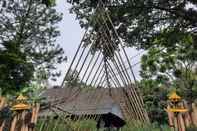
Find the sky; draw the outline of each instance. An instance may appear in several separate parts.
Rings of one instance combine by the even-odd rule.
[[[75,53],[77,49],[78,45],[79,45],[85,31],[84,30],[80,28],[80,26],[78,22],[75,18],[75,15],[69,13],[69,10],[71,6],[65,1],[67,0],[57,0],[55,9],[56,8],[58,12],[63,13],[63,20],[57,25],[59,28],[61,35],[62,36],[58,37],[56,43],[61,45],[61,46],[64,50],[65,54],[68,58],[67,62],[60,65],[58,65],[58,70],[61,70],[62,72],[62,73],[61,77],[56,80],[58,81],[50,81],[49,83],[52,85],[60,85],[63,79]],[[134,49],[129,48],[127,49],[127,53],[129,56],[130,59],[133,55],[134,56],[140,52]],[[139,78],[140,80],[139,74],[140,66],[139,64],[133,68],[135,74],[138,80]],[[137,57],[135,57],[135,59],[130,60],[132,64],[134,64],[140,61],[140,59],[141,55]]]
[[[60,64],[62,65],[58,65],[58,70],[61,70],[62,72],[62,74],[60,78],[58,78],[56,82],[50,81],[50,84],[54,85],[58,85],[61,83],[66,71],[69,66],[71,60],[74,55],[76,50],[77,50],[77,47],[81,40],[84,33],[84,32],[80,27],[79,23],[78,22],[75,18],[75,15],[69,13],[70,6],[67,2],[66,4],[66,0],[57,0],[56,3],[56,7],[57,11],[63,14],[63,18],[61,22],[57,25],[59,30],[60,30],[61,36],[57,38],[56,43],[62,45],[60,46],[64,49],[65,55],[66,56],[68,57],[68,61],[65,63]]]

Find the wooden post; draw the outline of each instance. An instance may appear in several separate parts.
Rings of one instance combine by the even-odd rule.
[[[178,131],[178,123],[177,114],[174,114],[174,131]]]
[[[35,111],[36,113],[35,109],[36,110],[35,108],[37,107],[33,106],[32,110],[31,123],[35,122],[34,121]]]
[[[5,105],[5,98],[4,97],[0,97],[0,109],[2,109]]]
[[[183,118],[181,112],[180,114],[179,112],[178,116],[177,120],[178,118],[179,131],[185,131],[185,126]]]
[[[191,118],[189,112],[187,112],[184,114],[184,118],[185,126],[188,127],[190,126],[192,122],[191,123]]]
[[[5,120],[4,120],[1,125],[0,130],[0,131],[4,131],[3,130],[5,124]]]
[[[167,111],[167,112],[169,123],[171,130],[172,131],[174,131],[175,126],[174,121],[174,113]],[[170,109],[170,105],[169,106],[168,104],[167,109]]]
[[[17,122],[18,116],[17,115],[15,116],[14,117],[12,121],[10,131],[15,131],[16,124]]]
[[[25,118],[26,112],[24,110],[21,114],[21,118],[22,122],[21,131],[25,131]]]
[[[192,111],[191,115],[192,119],[194,125],[197,126],[197,108],[193,102],[192,107]]]
[[[39,112],[40,106],[40,104],[36,103],[34,107],[32,109],[32,115],[31,120],[31,124],[36,124],[37,122]],[[34,131],[34,127],[33,126],[30,130],[30,131]]]
[[[184,116],[185,126],[188,127],[192,124],[192,121],[191,116],[189,112],[185,112],[187,113],[184,113]],[[189,107],[186,101],[183,102],[184,108],[189,109]]]
[[[34,121],[34,123],[37,123],[38,116],[40,108],[40,104],[37,103],[36,106],[36,111]]]

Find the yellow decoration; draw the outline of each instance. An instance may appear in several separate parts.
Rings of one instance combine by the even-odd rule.
[[[30,105],[29,104],[28,105],[26,101],[27,99],[28,98],[22,95],[19,95],[16,100],[17,105],[16,103],[12,108],[13,111],[17,111],[26,110],[30,109]]]
[[[27,100],[27,97],[23,96],[24,95],[19,95],[16,100],[19,101],[23,100]]]
[[[169,96],[169,100],[171,100],[173,102],[177,102],[181,100],[181,97],[176,94],[176,92],[174,92]]]
[[[28,104],[19,103],[19,104],[14,105],[12,108],[13,112],[14,111],[26,110],[30,109],[30,106]]]
[[[181,100],[182,98],[175,93],[177,92],[175,92],[171,93],[171,95],[169,96],[169,100],[172,102],[179,102],[177,103],[172,103],[173,105],[173,107],[169,107],[166,109],[164,110],[168,112],[179,113],[183,113],[188,111],[188,109],[184,108],[179,106],[178,103],[182,101]]]
[[[168,109],[164,109],[168,112],[180,113],[184,113],[188,111],[188,109],[184,109],[178,108],[180,109],[176,108],[178,109],[174,108],[170,108]]]

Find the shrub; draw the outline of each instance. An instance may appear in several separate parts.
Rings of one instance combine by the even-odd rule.
[[[187,128],[186,127],[186,131],[197,131],[197,127],[195,126],[191,126]]]

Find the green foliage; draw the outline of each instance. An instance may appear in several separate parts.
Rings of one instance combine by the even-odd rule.
[[[160,130],[165,131],[170,131],[170,128],[169,127],[165,125],[161,126],[159,126],[156,124],[149,124],[137,122],[128,122],[127,125],[122,128],[122,131],[162,131]]]
[[[141,60],[142,62],[141,69],[141,75],[143,79],[140,83],[142,88],[140,89],[143,93],[144,100],[151,120],[156,121],[160,123],[167,122],[166,115],[164,108],[166,108],[166,103],[167,99],[166,97],[169,92],[175,89],[182,97],[190,102],[194,102],[197,96],[196,87],[197,87],[196,78],[197,73],[196,70],[196,64],[197,58],[196,60],[197,53],[195,41],[195,37],[189,33],[180,31],[179,29],[171,29],[165,30],[153,40],[155,45],[148,50],[147,54],[144,55]],[[153,102],[156,100],[158,102]]]
[[[44,86],[39,83],[33,82],[32,83],[25,87],[18,93],[22,94],[23,94],[23,95],[28,97],[28,101],[33,104],[38,103],[42,103],[42,100],[46,99],[42,96],[43,91],[48,87],[46,87]]]
[[[79,75],[79,72],[75,70],[71,70],[73,69],[69,70],[69,71],[65,79],[66,83],[65,84],[66,87],[72,87],[81,86]]]
[[[181,94],[184,98],[190,101],[194,101],[197,95],[197,91],[196,93],[195,88],[197,86],[196,79],[197,72],[196,71],[196,64],[197,58],[196,60],[197,53],[196,46],[193,35],[187,34],[189,33],[179,32],[176,30],[177,33],[171,38],[168,37],[168,32],[172,32],[172,30],[168,30],[170,31],[163,31],[165,32],[156,38],[155,42],[155,46],[150,49],[149,50],[147,54],[142,57],[142,65],[141,76],[145,79],[153,79],[159,83],[157,84],[160,84],[166,87],[175,87]]]
[[[24,87],[31,83],[35,78],[38,78],[46,80],[50,77],[55,77],[60,75],[60,73],[56,71],[56,65],[64,61],[63,50],[59,45],[54,44],[56,39],[60,34],[55,25],[61,20],[61,14],[57,13],[55,9],[51,7],[47,7],[39,0],[23,0],[15,1],[17,0],[7,1],[3,0],[2,5],[0,1],[0,62],[0,86],[3,94],[9,94],[14,92],[19,91]]]
[[[151,80],[145,80],[145,79],[140,82],[139,86],[141,90],[142,95],[145,105],[145,107],[148,113],[149,117],[151,121],[152,122],[156,122],[160,124],[167,124],[168,122],[167,114],[164,109],[167,107],[167,101],[168,89],[165,87],[160,85],[157,81]]]
[[[1,93],[4,95],[8,93],[12,93],[17,91],[22,87],[26,86],[28,81],[30,80],[33,75],[34,69],[33,65],[31,62],[27,61],[27,58],[24,53],[20,51],[20,47],[14,42],[10,42],[5,42],[1,44],[4,46],[4,49],[0,49],[0,62],[1,60],[0,69],[0,81]]]
[[[193,126],[189,127],[188,128],[187,126],[186,131],[196,131],[197,129],[197,127]]]
[[[80,120],[82,121],[75,122],[71,122],[72,126],[74,130],[85,131],[89,131],[87,130],[92,131],[96,131],[96,121],[90,120]]]
[[[39,121],[37,126],[37,130],[40,131],[66,131],[64,130],[69,131],[98,131],[96,128],[96,121],[92,120],[87,120],[75,121],[71,121],[67,120],[66,122],[68,123],[62,122],[64,121],[59,118],[55,120],[53,119],[46,121]],[[159,127],[158,125],[154,124],[151,125],[149,124],[137,122],[128,122],[127,125],[122,128],[121,127],[121,131],[162,131],[170,131],[170,130],[168,126],[163,126]],[[103,131],[107,131],[107,129],[99,129],[99,131]],[[111,130],[113,131],[112,128]],[[42,130],[41,128],[42,126]]]
[[[66,131],[64,130],[69,131],[77,131],[75,130],[82,131],[96,131],[96,122],[91,120],[83,120],[75,122],[76,121],[66,120],[66,121],[59,117],[60,118],[55,119],[51,118],[47,120],[40,120],[37,125],[36,130],[41,131]]]
[[[46,5],[47,7],[52,6],[54,6],[56,1],[57,0],[42,0],[42,3]]]
[[[149,0],[117,0],[107,1],[109,0],[101,0],[99,3],[99,0],[74,0],[70,2],[72,5],[71,12],[76,14],[78,19],[81,26],[86,28],[90,26],[96,28],[95,32],[99,34],[98,30],[97,30],[98,25],[102,26],[104,20],[101,21],[102,24],[98,24],[100,23],[94,19],[97,14],[100,14],[98,10],[104,5],[107,9],[103,10],[106,14],[107,11],[110,17],[111,17],[112,21],[118,32],[118,33],[125,43],[125,44],[130,46],[134,46],[145,49],[149,47],[153,44],[153,38],[164,29],[168,29],[169,27],[173,28],[177,28],[181,30],[186,30],[192,33],[196,32],[192,29],[196,27],[197,19],[196,17],[197,11],[190,6],[188,8],[188,3],[192,3],[195,7],[197,4],[194,0],[176,0],[172,1],[156,0],[153,1]],[[114,32],[112,27],[109,22],[107,22],[110,30],[111,30],[112,36],[114,36]],[[106,15],[103,16],[107,19]]]

